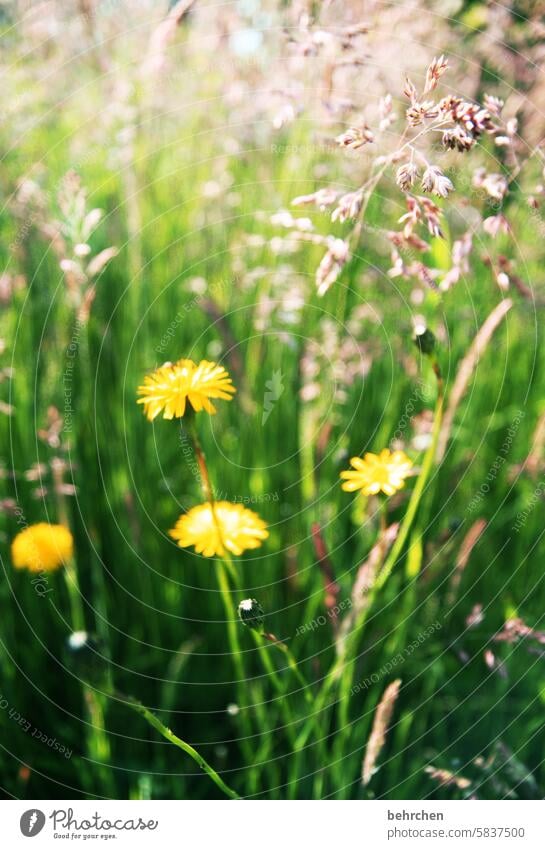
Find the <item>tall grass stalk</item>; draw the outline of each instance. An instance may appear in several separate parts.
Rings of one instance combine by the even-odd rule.
[[[115,693],[116,698],[125,705],[129,707],[141,716],[167,740],[190,756],[194,761],[211,779],[222,792],[226,794],[229,798],[237,800],[241,798],[233,789],[228,786],[208,762],[189,744],[176,735],[160,721],[156,715],[135,699]]]
[[[341,756],[352,729],[349,719],[350,702],[357,659],[357,649],[362,632],[373,604],[381,590],[386,584],[401,553],[416,516],[436,456],[439,436],[441,428],[444,404],[444,383],[438,362],[434,357],[433,367],[437,382],[437,394],[434,415],[434,422],[431,441],[425,454],[418,477],[397,536],[383,565],[379,570],[370,592],[369,602],[362,611],[356,622],[352,632],[348,635],[346,651],[340,676],[339,693],[339,727],[336,742],[336,749]]]
[[[248,697],[248,692],[253,692],[255,701],[254,710],[260,734],[270,734],[268,718],[263,705],[261,694],[255,685],[248,682],[244,667],[242,653],[238,633],[238,619],[232,599],[229,578],[238,582],[238,574],[222,539],[221,527],[216,515],[214,490],[205,456],[194,420],[194,416],[190,413],[188,417],[188,431],[191,437],[200,472],[201,481],[204,497],[210,505],[218,536],[223,548],[223,556],[216,559],[216,573],[220,592],[225,612],[230,651],[235,669],[237,698],[242,717],[247,718],[247,726],[251,729],[251,701]],[[247,736],[241,736],[239,743],[250,770],[257,772],[258,767],[254,762],[254,750]]]

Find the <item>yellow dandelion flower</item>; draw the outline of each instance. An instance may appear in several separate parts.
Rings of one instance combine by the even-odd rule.
[[[399,450],[392,452],[388,449],[383,449],[380,454],[366,453],[363,458],[357,457],[351,458],[350,463],[354,470],[347,470],[340,473],[340,477],[345,481],[342,485],[343,490],[352,492],[360,489],[365,496],[377,494],[382,491],[385,495],[390,496],[400,489],[404,487],[404,480],[409,474],[413,464],[404,452]]]
[[[179,518],[174,528],[168,534],[179,543],[180,548],[194,546],[196,552],[208,557],[225,555],[225,549],[238,557],[247,549],[257,549],[269,535],[266,524],[256,513],[240,504],[235,504],[225,501],[219,501],[214,504],[214,515],[212,511],[212,505],[208,502],[193,508]]]
[[[11,550],[13,565],[19,569],[26,568],[33,572],[52,571],[65,564],[71,557],[73,553],[73,539],[69,529],[62,525],[56,525],[42,522],[28,527],[16,535],[11,546]]]
[[[163,418],[170,420],[184,416],[187,400],[197,413],[204,409],[212,415],[217,411],[209,399],[214,398],[231,400],[236,390],[228,373],[223,366],[204,360],[197,364],[188,359],[181,359],[174,363],[166,363],[144,378],[144,383],[138,387],[137,394],[141,396],[136,403],[144,404],[144,410],[148,420],[152,421],[163,411]]]

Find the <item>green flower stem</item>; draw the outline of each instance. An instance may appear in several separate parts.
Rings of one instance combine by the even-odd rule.
[[[278,649],[282,652],[286,659],[290,668],[301,685],[305,700],[310,704],[314,704],[314,699],[308,683],[307,681],[301,672],[295,658],[287,645],[279,640],[272,633],[264,633],[263,636]]]
[[[251,797],[256,795],[263,790],[263,770],[262,765],[267,763],[270,786],[277,787],[281,785],[281,779],[278,759],[274,759],[273,754],[274,735],[270,733],[262,735],[259,745],[254,751],[252,760],[256,765],[260,765],[258,769],[250,770],[248,775],[247,792],[247,796]]]
[[[76,565],[74,559],[72,558],[65,564],[64,571],[64,575],[69,597],[71,616],[71,626],[73,631],[81,630],[85,630],[85,619],[78,578]]]
[[[236,581],[237,577],[236,570],[224,546],[224,556],[217,559],[217,578],[226,616],[226,620],[230,650],[232,655],[235,668],[237,695],[237,700],[242,711],[247,705],[245,686],[245,676],[240,645],[238,638],[237,617],[231,597],[228,574]],[[188,410],[185,418],[187,430],[192,441],[200,473],[202,490],[206,500],[210,505],[219,540],[223,543],[221,529],[216,515],[214,491],[209,472],[204,451],[201,444],[195,422],[195,416],[193,410]],[[250,765],[254,763],[254,750],[247,736],[243,736],[239,740],[244,757]],[[256,712],[259,720],[265,720],[258,706]],[[254,772],[256,767],[248,767]],[[260,704],[259,697],[255,703]]]
[[[232,601],[228,575],[228,564],[231,565],[227,554],[224,558],[217,560],[217,577],[225,611],[229,644],[235,668],[237,692],[237,701],[241,710],[247,710],[248,706],[246,677],[242,660],[242,655],[238,633],[238,617]],[[263,705],[262,693],[256,692],[254,696],[257,725],[261,735],[265,736],[270,733],[270,719],[267,715]],[[241,748],[248,765],[252,764],[251,772],[256,772],[259,766],[255,761],[255,750],[248,737],[244,736],[239,740]],[[250,717],[248,721],[251,730]]]
[[[400,555],[416,516],[435,458],[442,420],[444,401],[444,385],[437,361],[433,360],[433,365],[437,380],[438,390],[435,408],[434,423],[431,442],[426,452],[416,484],[412,492],[407,509],[396,539],[384,564],[380,570],[372,588],[368,605],[364,608],[348,641],[346,660],[340,679],[339,700],[339,731],[337,740],[340,757],[351,730],[349,715],[350,699],[353,682],[359,637],[373,603],[381,589],[386,583]]]
[[[236,570],[223,545],[225,554],[217,560],[217,574],[220,591],[226,613],[228,634],[230,645],[238,675],[240,680],[245,680],[242,666],[240,645],[238,640],[237,619],[231,597],[227,571],[236,578]],[[209,473],[205,455],[201,445],[196,426],[193,413],[189,410],[186,416],[186,424],[188,432],[192,440],[201,477],[201,484],[206,501],[210,504],[213,518],[220,542],[223,544],[220,525],[216,517],[214,492]]]
[[[227,553],[224,558],[217,560],[217,571],[218,581],[226,615],[229,644],[235,665],[239,688],[239,701],[241,708],[245,705],[247,700],[244,696],[244,687],[246,680],[242,659],[242,653],[240,644],[238,627],[239,623],[237,613],[231,597],[231,592],[227,572],[227,568],[230,561]],[[262,698],[259,694],[256,699],[256,711],[263,733],[265,733],[268,726],[267,718],[262,703]],[[249,753],[252,751],[250,746]]]
[[[194,418],[194,414],[190,409],[186,415],[186,426],[191,439],[192,440],[201,478],[201,485],[206,502],[210,504],[213,519],[219,539],[223,542],[221,531],[221,527],[218,521],[215,509],[215,498],[214,491],[207,465],[205,454],[200,441]],[[236,580],[236,571],[228,553],[222,559],[232,578]]]
[[[89,714],[91,727],[87,734],[87,744],[89,755],[92,759],[96,759],[101,765],[108,764],[111,755],[109,739],[105,728],[104,709],[101,696],[87,683],[82,683],[84,700]],[[75,561],[72,557],[65,567],[65,580],[68,589],[71,613],[71,626],[73,631],[85,630],[85,618]],[[108,788],[113,789],[110,773],[101,769],[102,780]]]
[[[334,684],[338,679],[341,670],[343,666],[343,660],[338,657],[327,676],[316,698],[313,702],[313,711],[298,736],[295,743],[294,750],[299,751],[304,747],[313,729],[320,727],[321,714],[328,702],[329,695]]]
[[[435,409],[434,425],[432,433],[432,439],[424,458],[420,473],[410,499],[408,507],[395,542],[385,563],[379,574],[373,590],[380,590],[388,579],[409,534],[421,500],[430,473],[434,462],[442,422],[444,403],[443,381],[438,379],[438,392]]]
[[[105,765],[110,759],[110,745],[105,726],[103,703],[103,697],[87,685],[84,685],[84,696],[94,732],[90,739],[89,745],[90,753],[100,762]],[[111,777],[108,772],[107,784],[111,789],[113,786]]]
[[[207,774],[220,790],[226,794],[230,799],[240,799],[241,797],[225,783],[219,775],[207,761],[189,744],[176,735],[160,721],[156,715],[138,701],[130,697],[115,693],[116,698],[140,715],[168,741],[179,748],[191,757],[203,771]]]
[[[387,529],[388,505],[387,497],[381,500],[379,507],[379,522],[380,532],[381,536],[384,535]]]
[[[104,713],[104,697],[88,684],[82,682],[83,697],[90,721],[90,727],[86,733],[86,741],[89,757],[99,763],[99,780],[102,788],[114,796],[114,783],[111,772],[107,767],[111,757],[110,742],[106,731]],[[68,592],[70,608],[70,624],[73,631],[86,630],[85,613],[79,582],[77,564],[75,558],[71,557],[64,567],[64,578]],[[59,523],[71,530],[66,498],[63,492],[63,466],[59,463],[52,463],[52,471]],[[76,326],[81,322],[81,331],[78,338],[80,366],[89,380],[80,380],[80,386],[92,385],[88,341],[85,321],[78,315]]]
[[[325,730],[321,727],[319,714],[313,714],[311,718],[311,728],[314,732],[317,750],[317,760],[322,765],[315,774],[313,794],[313,798],[322,799],[324,780],[324,769],[328,761],[325,743]],[[267,639],[272,640],[275,646],[283,652],[292,671],[301,685],[305,699],[312,711],[314,707],[314,698],[309,685],[299,668],[297,662],[288,646],[277,640],[272,634],[266,634]],[[296,780],[299,773],[302,754],[301,750],[296,750],[296,739],[293,744],[295,759],[295,774]]]
[[[266,640],[280,650],[287,661],[289,667],[300,684],[307,704],[314,706],[314,699],[308,683],[299,668],[295,658],[287,645],[268,632],[260,633],[252,629],[253,636],[273,685],[281,697],[281,708],[294,757],[290,766],[290,777],[288,783],[290,798],[295,798],[298,784],[298,777],[301,771],[301,748],[297,748],[297,742],[292,715],[286,697],[285,690],[280,681],[262,641]],[[312,728],[315,732],[318,750],[318,760],[323,764],[327,763],[324,736],[318,722],[318,715],[313,715]],[[320,770],[316,773],[314,790],[316,799],[322,797],[324,772]]]
[[[246,694],[247,686],[238,632],[238,617],[231,597],[230,576],[235,587],[239,588],[239,577],[230,555],[223,541],[221,527],[216,515],[214,491],[205,456],[195,424],[194,414],[190,411],[186,418],[188,432],[192,440],[201,478],[202,487],[205,498],[210,505],[218,536],[223,548],[223,555],[217,559],[217,578],[226,616],[226,620],[229,643],[237,678],[237,700],[242,711],[247,707],[248,702]],[[258,727],[262,736],[270,735],[270,718],[265,710],[261,692],[255,692],[255,713]],[[247,737],[243,737],[240,742],[244,756],[250,764],[255,762],[255,752]],[[290,655],[289,665],[300,675],[294,660]],[[287,734],[293,733],[293,722],[286,722]],[[270,664],[270,657],[263,661]],[[280,702],[282,711],[284,702]],[[252,771],[256,771],[256,765]]]
[[[279,697],[279,703],[280,711],[282,715],[287,735],[292,746],[295,741],[295,723],[293,715],[286,697],[286,691],[271,660],[269,653],[263,642],[263,636],[254,629],[250,629],[255,642],[262,662],[266,672],[270,679],[273,686]]]
[[[301,439],[300,446],[301,468],[301,493],[304,503],[313,504],[316,502],[317,489],[316,488],[316,466],[314,454],[315,447],[314,440],[315,427],[316,423],[313,414],[310,409],[303,406],[301,417]]]
[[[315,702],[315,714],[323,710],[334,684],[340,679],[340,689],[339,693],[340,711],[346,718],[344,725],[340,721],[339,746],[343,746],[343,739],[349,731],[347,719],[350,694],[352,687],[356,652],[360,634],[378,592],[384,585],[389,577],[402,549],[413,524],[436,454],[444,407],[444,383],[437,360],[433,358],[432,363],[437,382],[438,389],[435,410],[432,439],[424,458],[419,476],[411,496],[408,507],[395,542],[386,561],[377,578],[370,593],[369,602],[361,612],[347,641],[346,652],[335,661]],[[312,729],[310,719],[297,738],[297,748],[304,746]]]
[[[213,506],[215,501],[213,488],[207,466],[205,454],[201,444],[195,422],[194,413],[190,410],[188,410],[185,417],[186,425],[187,430],[192,440],[201,478],[201,483],[206,500]]]
[[[85,616],[79,584],[76,562],[73,556],[65,563],[64,572],[64,577],[68,592],[70,605],[72,630],[85,630]],[[71,532],[70,525],[65,497],[62,493],[63,479],[62,467],[55,462],[52,466],[52,471],[54,483],[54,488],[58,518],[59,522]]]
[[[342,729],[347,727],[349,722],[349,714],[350,690],[352,686],[353,676],[353,671],[351,665],[346,663],[343,668],[340,675],[340,690],[338,710],[338,724],[341,731],[338,739],[342,739]],[[378,540],[383,542],[385,546],[385,536],[387,528],[388,497],[381,497],[379,504],[379,535]],[[370,604],[362,612],[364,615],[360,624],[359,621],[353,633],[357,632],[363,626]]]
[[[238,634],[238,621],[236,611],[232,601],[226,565],[222,558],[217,560],[217,573],[218,583],[224,606],[226,615],[228,636],[231,650],[240,682],[245,679],[241,656],[241,649]]]

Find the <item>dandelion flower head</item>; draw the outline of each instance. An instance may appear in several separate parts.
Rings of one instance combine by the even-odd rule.
[[[167,362],[145,377],[143,384],[138,387],[137,392],[139,396],[137,403],[143,404],[146,416],[151,422],[162,413],[164,419],[180,418],[184,416],[188,400],[195,413],[204,410],[210,414],[215,414],[216,410],[210,399],[218,399],[231,400],[236,390],[226,369],[216,363],[203,360],[198,364],[189,359],[181,359],[174,363]]]
[[[71,533],[65,526],[46,523],[40,523],[29,526],[16,535],[11,546],[11,550],[13,565],[19,569],[27,569],[33,572],[52,571],[65,564],[71,557],[73,553],[73,539]]]
[[[193,508],[179,518],[175,526],[168,534],[183,548],[193,546],[196,552],[207,557],[223,556],[226,550],[236,556],[241,555],[245,550],[258,548],[269,535],[265,523],[256,513],[240,504],[235,504],[225,501],[217,501],[213,506],[208,502]]]
[[[341,472],[340,476],[343,481],[342,489],[351,492],[359,490],[366,496],[377,494],[381,492],[389,496],[404,487],[404,479],[410,474],[413,463],[402,450],[392,452],[386,448],[377,455],[372,453],[366,453],[363,458],[357,457],[351,458],[350,462],[352,469]]]

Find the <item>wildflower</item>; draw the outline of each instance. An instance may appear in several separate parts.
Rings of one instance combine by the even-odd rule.
[[[367,743],[365,755],[362,767],[362,782],[364,786],[368,785],[377,770],[376,764],[380,753],[384,745],[401,684],[401,679],[396,679],[386,687],[375,711],[372,729]]]
[[[142,396],[136,403],[144,404],[144,410],[148,420],[152,421],[163,411],[163,418],[170,420],[181,417],[185,414],[187,399],[196,412],[204,410],[213,415],[217,411],[209,399],[214,398],[229,400],[236,390],[228,373],[225,368],[215,363],[203,360],[198,365],[188,359],[181,359],[174,363],[167,362],[144,378],[144,383],[138,387],[137,393]]]
[[[445,130],[442,136],[442,142],[445,148],[450,149],[456,149],[462,152],[468,151],[475,143],[475,139],[460,126],[456,126]]]
[[[508,221],[502,213],[494,216],[490,216],[483,220],[483,229],[489,236],[496,237],[499,233],[510,234],[510,226]]]
[[[406,80],[403,93],[413,104],[417,98],[417,90],[414,84],[409,77],[406,77]]]
[[[392,252],[392,267],[387,272],[388,277],[392,279],[400,276],[408,279],[410,275],[409,272],[409,268],[403,261],[403,259],[399,253],[394,249]]]
[[[490,114],[487,110],[477,104],[474,104],[463,101],[453,110],[454,120],[459,123],[475,138],[479,136],[484,132],[490,132],[494,130]]]
[[[516,117],[513,117],[506,122],[506,129],[507,135],[511,137],[516,135],[518,128],[518,121]]]
[[[78,630],[71,633],[66,640],[66,647],[69,653],[80,660],[99,660],[101,648],[99,638],[85,630]]]
[[[87,632],[83,630],[79,630],[71,633],[67,639],[67,646],[70,651],[77,652],[81,650],[87,646],[89,642],[89,636]]]
[[[331,216],[331,220],[334,221],[338,220],[343,222],[350,218],[355,219],[357,218],[361,211],[363,202],[363,196],[361,190],[343,195],[340,199],[339,204],[333,212]]]
[[[439,208],[431,199],[423,197],[419,197],[419,199],[422,204],[424,217],[429,233],[433,236],[438,237],[442,237],[443,235],[440,224],[440,219],[441,211]]]
[[[496,281],[501,289],[505,290],[509,289],[510,284],[510,280],[509,276],[506,272],[502,271],[497,273],[496,277]]]
[[[366,453],[363,459],[359,457],[351,458],[350,462],[354,470],[341,471],[340,477],[346,482],[341,485],[343,490],[351,492],[361,490],[364,496],[373,495],[382,492],[389,497],[404,486],[404,480],[408,475],[412,467],[412,462],[402,450],[392,452],[388,449],[383,449],[380,454]]]
[[[290,228],[294,227],[299,230],[306,232],[312,231],[314,227],[310,219],[302,217],[300,218],[294,218],[288,210],[282,210],[281,211],[271,216],[271,223],[276,226],[282,226],[286,228]]]
[[[484,106],[488,111],[490,113],[498,117],[500,115],[504,105],[504,101],[496,96],[485,94],[483,100]]]
[[[421,183],[423,191],[429,192],[433,190],[435,186],[435,182],[437,177],[437,169],[431,166],[425,170]]]
[[[473,628],[481,624],[484,620],[484,616],[482,604],[478,604],[480,603],[474,605],[469,615],[467,616],[465,621],[468,628]]]
[[[357,150],[365,145],[374,141],[374,137],[372,131],[364,124],[357,128],[352,127],[345,132],[339,135],[336,140],[339,145],[353,150]]]
[[[260,631],[262,628],[265,620],[263,606],[255,599],[248,598],[240,602],[238,606],[238,614],[240,619],[243,624],[252,629]]]
[[[104,667],[103,663],[104,647],[97,636],[84,630],[78,630],[71,633],[66,640],[65,647],[67,663],[82,677],[87,681],[93,681],[98,685],[104,683]]]
[[[412,232],[414,227],[416,227],[422,218],[422,212],[418,201],[412,195],[407,195],[406,199],[408,212],[406,213],[398,219],[398,223],[404,224],[403,234],[406,239]]]
[[[433,101],[425,101],[421,102],[414,100],[412,104],[406,111],[407,121],[411,127],[417,127],[425,120],[434,119],[438,117],[438,108]]]
[[[419,251],[424,252],[428,251],[429,247],[428,243],[421,239],[418,235],[413,232],[408,231],[407,233],[394,231],[387,231],[386,236],[396,248],[413,248]]]
[[[473,184],[477,189],[482,188],[489,196],[495,200],[501,201],[504,197],[508,190],[508,184],[507,180],[502,174],[496,173],[487,173],[485,169],[480,168],[474,173]]]
[[[496,200],[502,200],[508,190],[508,183],[505,177],[500,174],[489,174],[483,181],[482,186],[486,191],[490,197]]]
[[[452,183],[448,177],[436,166],[428,166],[425,171],[422,180],[422,187],[424,191],[429,192],[431,191],[438,196],[445,198],[454,188]]]
[[[258,548],[269,535],[264,521],[254,512],[239,504],[235,504],[225,501],[219,501],[212,505],[208,502],[193,508],[179,518],[175,526],[168,534],[183,548],[193,546],[196,552],[207,557],[218,555],[223,556],[226,551],[238,556],[248,549]]]
[[[441,55],[438,59],[435,56],[427,70],[424,92],[425,94],[435,89],[441,76],[444,74],[448,66],[448,60],[445,59],[444,55]]]
[[[338,278],[349,257],[349,247],[346,241],[329,237],[327,242],[328,248],[321,261],[316,272],[316,282],[318,291],[318,295],[323,296]]]
[[[13,565],[19,569],[28,568],[31,572],[52,571],[66,563],[73,555],[73,539],[71,533],[65,526],[46,523],[39,523],[28,527],[16,535],[12,543],[11,550]]]
[[[433,355],[435,348],[435,335],[428,329],[424,323],[419,322],[415,327],[414,341],[420,352],[426,355]]]
[[[421,262],[416,262],[412,264],[411,273],[419,279],[420,281],[433,290],[438,291],[438,287],[435,280],[439,275],[440,273],[439,269],[430,268]]]
[[[449,120],[454,121],[456,120],[455,116],[462,103],[461,98],[453,95],[447,95],[438,102],[438,112],[440,120]]]
[[[462,790],[468,789],[471,785],[471,781],[465,777],[457,775],[449,770],[436,768],[431,765],[424,767],[424,772],[431,776],[429,777],[436,781],[440,786],[445,787],[454,786]]]
[[[530,640],[534,640],[541,644],[545,644],[545,632],[532,629],[520,618],[511,618],[506,620],[501,631],[495,635],[494,640],[499,641],[503,641],[511,644],[516,642],[520,639]]]
[[[484,132],[491,133],[495,131],[490,112],[487,108],[484,108],[478,104],[470,103],[452,95],[449,95],[439,101],[438,108],[440,116],[442,120],[450,120],[462,126],[473,139],[477,138]]]
[[[316,192],[310,194],[298,196],[291,201],[291,204],[295,206],[312,204],[317,206],[322,211],[335,202],[339,195],[339,191],[329,188],[318,189]]]
[[[393,114],[393,103],[391,94],[387,94],[385,97],[380,99],[379,104],[379,111],[381,119],[380,121],[379,128],[382,131],[386,130],[395,120],[395,116]]]
[[[396,182],[401,190],[405,191],[411,188],[414,184],[419,175],[417,166],[410,162],[411,163],[406,163],[399,167],[396,173]]]
[[[473,246],[473,237],[471,231],[467,231],[460,239],[454,241],[451,252],[452,264],[450,269],[443,278],[440,285],[441,290],[446,291],[460,280],[463,274],[470,274],[470,268],[469,259]]]

